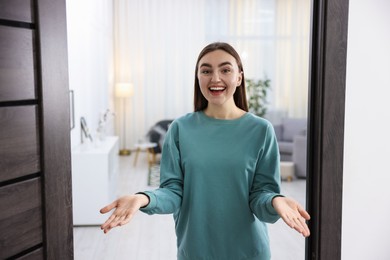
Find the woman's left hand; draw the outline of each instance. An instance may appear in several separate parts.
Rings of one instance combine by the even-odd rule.
[[[310,216],[306,210],[298,203],[294,200],[290,198],[286,197],[275,197],[272,201],[272,205],[283,220],[286,224],[300,233],[307,238],[310,234],[310,231],[305,221],[310,219]]]

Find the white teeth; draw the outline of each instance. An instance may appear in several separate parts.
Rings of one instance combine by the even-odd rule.
[[[217,91],[226,89],[223,87],[210,87],[210,90]]]

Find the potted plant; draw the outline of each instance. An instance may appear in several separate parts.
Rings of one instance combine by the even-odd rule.
[[[268,103],[267,99],[267,95],[268,91],[270,88],[270,81],[266,76],[264,80],[260,79],[258,80],[250,79],[246,79],[245,85],[246,83],[247,98],[249,111],[253,113],[258,116],[262,117],[266,114],[267,110],[266,104]]]

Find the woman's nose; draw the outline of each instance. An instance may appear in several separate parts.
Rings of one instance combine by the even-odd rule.
[[[213,72],[212,79],[211,78],[212,82],[219,82],[220,80],[219,73],[217,72]]]

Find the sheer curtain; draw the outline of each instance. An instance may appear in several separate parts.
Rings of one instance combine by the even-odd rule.
[[[310,23],[310,1],[306,0],[276,0],[276,6],[277,18],[275,23],[276,27],[276,56],[274,88],[275,93],[274,102],[274,107],[286,111],[289,117],[307,117],[308,97],[309,61],[309,45]]]
[[[114,5],[115,82],[126,81],[134,84],[134,95],[127,103],[127,135],[128,147],[144,137],[149,128],[157,121],[163,119],[173,119],[193,110],[193,87],[195,63],[198,54],[205,45],[214,41],[226,41],[233,45],[242,57],[247,78],[260,79],[266,76],[271,79],[272,89],[269,96],[269,111],[283,111],[290,116],[306,117],[307,95],[308,42],[310,18],[310,0],[248,0],[244,1],[236,0],[115,0]],[[117,103],[117,111],[121,111],[120,102]]]
[[[134,86],[134,96],[130,99],[127,113],[128,117],[127,133],[128,147],[144,137],[150,127],[160,119],[174,119],[192,110],[193,98],[193,86],[195,62],[198,54],[205,42],[204,37],[204,9],[202,1],[158,0],[116,0],[114,5],[115,29],[115,43],[116,81],[125,81],[132,82]]]

